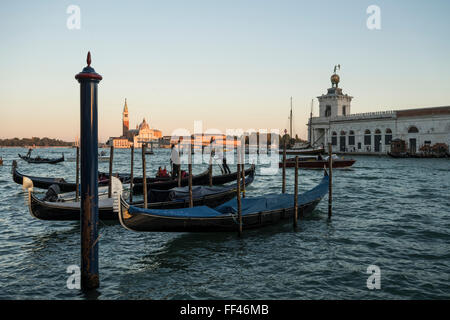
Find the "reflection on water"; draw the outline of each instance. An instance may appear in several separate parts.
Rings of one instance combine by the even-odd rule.
[[[87,294],[66,288],[67,266],[80,263],[79,222],[49,222],[37,220],[31,217],[24,202],[25,193],[11,180],[11,162],[22,149],[2,149],[4,164],[0,169],[0,298],[27,299],[236,299],[371,299],[450,298],[450,254],[447,249],[450,242],[450,201],[448,194],[450,183],[450,162],[445,159],[395,159],[379,157],[357,157],[357,162],[351,170],[334,170],[333,219],[327,222],[327,197],[320,203],[312,218],[301,221],[295,231],[289,222],[259,230],[244,231],[243,238],[238,238],[237,233],[136,233],[125,230],[115,222],[100,222],[100,271],[101,287],[95,292]],[[66,162],[56,165],[32,165],[19,160],[19,171],[35,175],[63,177],[68,181],[75,181],[75,162]],[[247,190],[247,196],[278,192],[281,188],[281,176],[258,176]],[[374,291],[366,289],[367,266],[377,264],[381,269],[382,290]],[[320,181],[323,172],[299,170],[300,192],[306,191]],[[148,156],[148,172],[153,174],[159,165],[168,165],[169,151],[155,149],[155,155]],[[113,172],[129,172],[129,150],[115,150]],[[293,170],[288,169],[287,190],[293,192]],[[40,153],[50,156],[54,153],[61,154],[61,149],[41,149]],[[108,171],[108,163],[99,163],[99,170]],[[207,167],[195,165],[194,173],[203,171]],[[136,161],[135,173],[141,172],[140,161]],[[67,158],[76,150],[63,149]],[[215,173],[221,172],[216,166]]]

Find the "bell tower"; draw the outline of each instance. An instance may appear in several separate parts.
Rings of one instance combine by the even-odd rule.
[[[340,65],[334,66],[334,74],[330,77],[332,87],[327,90],[327,94],[317,97],[319,101],[319,107],[320,117],[328,117],[345,116],[350,114],[350,108],[352,97],[342,93],[342,88],[339,88],[338,85],[340,81],[340,77],[335,73],[338,68],[340,71]]]
[[[127,136],[129,129],[129,121],[128,110],[126,98],[125,99],[125,103],[123,111],[123,136]]]

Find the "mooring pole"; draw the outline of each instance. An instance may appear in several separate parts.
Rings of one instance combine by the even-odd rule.
[[[115,146],[111,145],[110,148],[109,166],[109,173],[108,190],[108,198],[111,198],[112,194],[112,183],[113,165],[114,147]]]
[[[331,219],[332,215],[332,171],[333,173],[332,166],[333,163],[332,158],[332,146],[330,142],[329,144],[329,164],[328,162],[329,168],[329,188],[328,207],[328,218]]]
[[[240,184],[241,176],[240,167],[239,154],[237,154],[237,198],[238,214],[239,228],[239,233],[238,231],[239,236],[242,236],[242,222],[241,203],[241,196],[240,192],[241,192],[240,188],[241,182]],[[235,137],[235,141],[237,142],[237,140]],[[237,151],[239,153],[238,148]]]
[[[78,146],[76,146],[76,200],[78,203],[79,199],[79,171],[80,153],[80,147]]]
[[[188,175],[189,194],[189,207],[193,207],[193,203],[192,184],[192,161],[193,143],[193,138],[191,135],[191,141],[189,150],[188,163],[188,171],[189,177]]]
[[[98,146],[98,83],[102,80],[102,76],[96,73],[94,69],[90,66],[91,62],[91,55],[88,51],[87,60],[87,66],[79,73],[75,77],[80,84],[80,130],[81,152],[81,208],[80,212],[81,228],[81,286],[83,290],[89,290],[99,287],[98,256]]]
[[[242,198],[245,198],[245,164],[244,166],[245,160],[244,156],[245,158],[244,152],[245,154],[245,148],[243,153],[242,151],[242,144],[241,146],[241,166],[242,184]],[[245,142],[244,145],[245,147]]]
[[[178,166],[178,187],[181,187],[181,159],[180,148],[181,140],[182,140],[180,136],[178,143],[178,157],[179,161]]]
[[[284,143],[283,146],[283,159],[282,176],[282,193],[284,194],[286,191],[286,134],[287,130],[285,128],[285,134],[283,138]]]
[[[294,216],[293,225],[295,229],[297,227],[298,211],[298,156],[296,156],[295,159],[295,177],[294,196]]]
[[[132,202],[133,188],[134,170],[134,143],[131,147],[131,160],[130,185],[130,190],[129,199],[130,203]]]
[[[143,178],[143,182],[142,180],[143,186],[143,191],[144,203],[144,207],[146,210],[148,206],[147,199],[147,193],[146,174],[146,161],[145,152],[146,146],[144,142],[142,144],[142,162]]]

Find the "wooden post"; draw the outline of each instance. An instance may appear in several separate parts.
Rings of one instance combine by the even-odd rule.
[[[241,176],[240,169],[240,165],[238,160],[237,169],[237,198],[238,214],[239,226],[239,230],[238,232],[239,236],[242,236],[242,223],[241,204],[240,183]]]
[[[115,146],[111,145],[110,150],[109,167],[109,173],[108,190],[108,198],[111,198],[112,196],[112,175],[113,163],[114,147]]]
[[[79,201],[79,172],[80,148],[78,145],[76,148],[76,201]]]
[[[131,162],[130,179],[130,191],[129,200],[131,204],[133,200],[132,197],[133,193],[133,189],[134,171],[134,145],[132,145],[131,148]]]
[[[328,207],[328,218],[331,219],[332,213],[332,171],[333,173],[332,166],[333,163],[332,158],[332,146],[330,142],[329,144],[329,164],[328,162],[329,168],[329,188]]]
[[[283,159],[282,176],[282,193],[284,194],[286,191],[286,136],[285,134],[283,141],[284,139],[283,154]]]
[[[208,167],[209,175],[209,185],[211,188],[213,184],[212,173],[212,150],[210,154],[209,165],[209,169]]]
[[[146,174],[146,163],[145,150],[146,146],[145,143],[142,143],[142,162],[143,178],[143,182],[142,180],[143,186],[144,205],[145,210],[148,206],[147,201],[147,193]]]
[[[296,156],[295,159],[295,178],[294,197],[294,216],[293,225],[295,229],[297,227],[298,211],[298,156]]]
[[[193,203],[192,184],[192,160],[193,142],[193,138],[191,135],[191,142],[189,152],[188,161],[189,159],[188,166],[188,171],[189,177],[188,175],[189,193],[189,207],[191,208],[193,207]]]
[[[179,160],[178,169],[178,187],[181,187],[181,159],[180,148],[181,140],[179,140],[178,145],[178,156]]]
[[[242,184],[242,197],[245,198],[245,174],[244,155],[245,157],[244,152],[246,151],[242,152],[242,144],[241,146],[241,160],[242,158],[241,164]],[[245,147],[245,142],[244,145]]]

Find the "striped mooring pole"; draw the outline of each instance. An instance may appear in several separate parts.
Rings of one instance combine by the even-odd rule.
[[[98,224],[99,220],[98,213],[98,111],[97,100],[98,96],[97,87],[102,78],[91,66],[91,56],[88,51],[87,60],[87,66],[79,73],[74,77],[80,84],[80,126],[81,180],[81,213],[80,217],[81,221],[81,290],[91,290],[99,287],[98,256]]]

